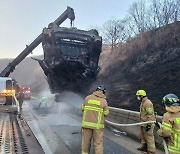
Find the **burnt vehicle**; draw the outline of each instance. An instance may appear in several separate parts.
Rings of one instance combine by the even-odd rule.
[[[80,30],[76,28],[70,28],[60,27],[52,23],[48,28],[43,29],[42,45],[44,52],[44,58],[41,62],[40,60],[39,63],[47,77],[50,89],[52,93],[57,93],[63,90],[70,90],[78,92],[84,92],[86,87],[94,81],[99,70],[98,63],[102,47],[102,39],[99,35],[97,30],[93,29],[88,31]]]
[[[25,46],[26,47],[13,61],[9,63],[5,69],[0,72],[0,77],[8,77],[14,70],[21,61],[29,54],[41,43],[44,51],[44,59],[40,60],[35,58],[32,58],[38,61],[44,72],[47,77],[48,84],[52,93],[58,93],[63,90],[70,90],[76,92],[85,92],[85,91],[95,79],[99,69],[98,65],[99,57],[101,51],[102,43],[102,39],[98,34],[97,30],[88,30],[90,31],[81,30],[72,27],[72,23],[75,18],[74,10],[68,6],[67,8],[53,23],[49,24],[48,28],[44,28],[42,33],[30,44]],[[69,18],[71,22],[71,28],[59,27],[64,21]]]

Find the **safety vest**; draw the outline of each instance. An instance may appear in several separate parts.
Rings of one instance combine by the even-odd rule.
[[[81,109],[83,110],[82,127],[86,128],[97,129],[104,128],[104,115],[108,115],[109,113],[109,111],[107,103],[105,99],[105,98],[104,94],[100,94],[100,92],[96,91],[91,95],[87,97],[86,98],[82,105],[81,104]]]
[[[173,141],[174,145],[168,145],[168,150],[171,152],[178,154],[180,154],[180,117],[176,117],[178,118],[175,118],[173,125],[169,123],[163,122],[162,124],[162,128],[171,132],[173,136]]]

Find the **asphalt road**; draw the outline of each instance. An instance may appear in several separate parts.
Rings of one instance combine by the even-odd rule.
[[[53,101],[48,102],[48,104],[42,104],[39,108],[39,100],[35,99],[30,99],[32,100],[26,101],[23,105],[22,114],[23,114],[27,122],[37,138],[45,152],[45,153],[50,154],[77,154],[81,154],[81,123],[79,118],[72,115],[76,115],[72,109],[78,106],[73,106],[69,104],[63,103],[53,103]],[[104,154],[125,154],[140,153],[135,150],[139,144],[136,145],[136,142],[130,139],[126,136],[120,132],[113,133],[111,129],[106,128],[104,135]],[[92,146],[90,154],[93,154],[93,148]]]

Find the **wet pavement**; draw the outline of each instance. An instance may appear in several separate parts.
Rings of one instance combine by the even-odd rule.
[[[81,123],[80,118],[75,116],[76,114],[74,109],[78,106],[73,106],[69,104],[63,103],[55,103],[52,101],[47,104],[41,104],[41,108],[38,108],[40,102],[36,99],[32,99],[27,101],[23,104],[23,110],[22,112],[27,122],[31,128],[41,145],[44,150],[47,154],[74,154],[81,154]],[[104,137],[104,154],[125,154],[140,153],[135,150],[133,146],[135,141],[130,142],[125,135],[119,133],[119,136],[115,136],[110,129],[105,128]],[[120,137],[126,142],[119,142]],[[91,146],[91,150],[90,154],[93,154],[93,150]],[[139,145],[134,145],[139,146]]]

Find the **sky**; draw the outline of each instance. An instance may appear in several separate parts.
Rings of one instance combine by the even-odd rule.
[[[101,26],[108,20],[112,18],[116,18],[120,19],[124,18],[130,5],[135,1],[133,0],[0,0],[0,58],[14,58],[19,55],[26,45],[30,44],[42,31],[43,28],[48,26],[48,24],[54,21],[60,14],[66,10],[67,6],[73,7],[75,14],[75,19],[74,26],[80,29],[84,29],[86,30],[92,27]],[[43,54],[41,43],[33,52],[30,56],[39,55]],[[71,22],[67,19],[61,26],[69,27]]]

